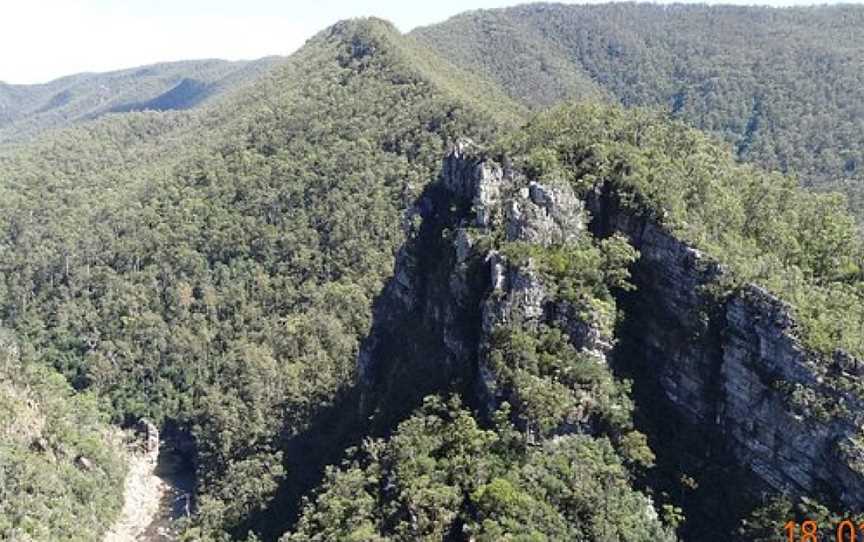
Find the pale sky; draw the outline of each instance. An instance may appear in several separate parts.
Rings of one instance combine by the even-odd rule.
[[[252,59],[270,55],[286,55],[297,49],[309,37],[340,19],[372,15],[390,20],[403,31],[440,21],[465,10],[508,6],[526,2],[498,0],[305,0],[298,2],[282,0],[0,0],[0,81],[19,84],[45,82],[61,76],[88,71],[107,71],[166,61],[207,58]],[[776,6],[812,4],[812,0],[769,0],[761,2]],[[721,3],[751,4],[755,0],[726,0]]]

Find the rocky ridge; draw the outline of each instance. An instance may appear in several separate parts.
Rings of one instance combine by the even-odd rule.
[[[703,432],[712,432],[738,463],[754,474],[753,492],[770,490],[795,495],[825,496],[849,508],[864,502],[864,444],[860,414],[864,409],[852,392],[830,388],[824,381],[825,366],[859,379],[862,364],[840,352],[829,364],[804,348],[796,338],[791,310],[764,289],[747,285],[726,299],[716,299],[709,291],[727,272],[712,259],[669,233],[653,219],[624,210],[608,187],[599,187],[582,201],[566,184],[529,182],[522,175],[487,158],[467,140],[457,142],[444,160],[440,181],[432,184],[409,211],[406,229],[410,241],[399,251],[393,279],[378,302],[376,324],[358,356],[358,369],[367,398],[384,383],[402,382],[395,374],[435,374],[437,384],[421,386],[416,395],[444,390],[454,380],[475,399],[477,407],[488,414],[509,397],[488,364],[489,339],[494,327],[504,324],[530,329],[550,323],[566,331],[573,346],[606,365],[615,355],[615,340],[598,325],[552,294],[537,269],[508,261],[488,239],[546,245],[575,241],[588,227],[600,238],[616,233],[625,235],[642,255],[633,270],[637,290],[625,307],[627,318],[638,320],[639,337],[630,337],[641,353],[638,362],[658,369],[652,373],[666,400],[682,419]],[[794,403],[795,390],[813,390],[820,401],[847,415],[826,416]],[[411,344],[414,352],[382,347],[398,337],[397,344]],[[419,320],[423,339],[418,341],[417,327],[406,331],[404,323]]]
[[[470,140],[459,140],[445,158],[439,182],[433,183],[407,213],[406,232],[410,241],[397,254],[394,276],[379,300],[373,329],[358,355],[358,371],[367,399],[398,378],[394,375],[403,371],[428,374],[430,370],[417,365],[431,362],[439,384],[436,388],[425,379],[419,384],[423,394],[443,390],[448,382],[458,381],[485,414],[490,414],[503,402],[511,399],[510,392],[501,386],[488,364],[490,336],[498,325],[515,325],[529,329],[553,324],[567,333],[574,348],[592,354],[603,365],[614,341],[595,321],[588,321],[568,303],[557,299],[533,264],[517,265],[493,247],[498,242],[516,242],[544,246],[571,243],[585,234],[588,216],[583,203],[566,183],[531,183],[523,176],[487,158]],[[403,349],[386,349],[394,341],[427,346],[426,350],[410,355]],[[424,338],[418,339],[416,329],[405,330],[405,321],[421,321]],[[415,217],[422,217],[422,226],[417,227]]]

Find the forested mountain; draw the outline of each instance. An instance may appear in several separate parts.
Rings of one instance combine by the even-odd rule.
[[[536,109],[571,99],[605,97],[624,105],[658,108],[701,129],[711,131],[730,143],[739,158],[799,176],[805,185],[842,188],[860,202],[864,148],[864,8],[855,5],[791,8],[632,4],[619,3],[600,5],[533,4],[505,9],[468,12],[440,24],[412,31],[412,35],[450,60],[492,78],[514,98]],[[858,216],[864,216],[859,202]]]
[[[16,356],[0,354],[0,408],[10,411],[0,454],[0,536],[39,540],[98,540],[118,511],[122,465],[103,422],[126,427],[147,416],[185,447],[197,479],[194,515],[180,524],[184,540],[604,540],[776,540],[789,519],[837,522],[842,514],[864,512],[864,445],[860,433],[864,403],[864,246],[840,196],[802,191],[794,178],[746,164],[715,139],[664,115],[601,102],[618,92],[573,62],[543,19],[571,8],[539,6],[514,11],[480,12],[407,36],[377,18],[346,21],[320,32],[287,60],[207,107],[181,111],[128,111],[45,132],[31,142],[5,146],[0,156],[0,320]],[[664,13],[663,7],[600,6],[594,17],[617,29],[633,28],[630,15]],[[486,18],[534,28],[484,45]],[[34,420],[60,418],[42,447]],[[5,496],[27,494],[32,506],[6,506]],[[57,473],[51,485],[33,472],[44,463]],[[88,520],[66,525],[90,501]],[[73,462],[81,454],[96,468],[85,472]],[[592,103],[552,105],[573,97],[588,97]],[[41,419],[27,400],[40,396]]]
[[[199,443],[200,522],[208,534],[238,528],[266,503],[282,481],[285,441],[308,425],[317,412],[351,384],[357,345],[368,327],[373,298],[392,269],[392,252],[403,240],[400,211],[434,176],[447,141],[463,134],[486,139],[495,125],[468,107],[455,94],[478,101],[496,95],[493,87],[460,85],[460,72],[419,51],[384,22],[345,23],[319,35],[275,72],[206,116],[149,113],[114,117],[48,137],[4,162],[2,192],[4,281],[2,319],[38,349],[40,360],[61,370],[77,388],[95,390],[110,403],[115,421],[132,421],[143,414],[190,429]],[[202,127],[210,126],[209,138],[200,137]],[[501,112],[505,123],[516,114]]]
[[[65,127],[77,122],[93,119],[108,113],[150,110],[164,111],[188,109],[202,104],[257,78],[282,60],[278,57],[268,57],[257,61],[241,62],[229,62],[218,60],[189,61],[159,64],[113,72],[96,74],[86,73],[64,77],[44,84],[28,85],[11,85],[0,82],[0,143],[8,143],[32,138],[47,129]]]

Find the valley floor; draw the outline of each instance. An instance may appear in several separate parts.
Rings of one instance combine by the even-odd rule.
[[[120,517],[110,531],[106,533],[103,542],[162,542],[176,539],[176,533],[172,526],[173,522],[188,513],[188,499],[192,485],[191,476],[183,470],[170,452],[160,455],[158,451],[143,454],[129,451],[129,471],[126,478],[123,509]]]

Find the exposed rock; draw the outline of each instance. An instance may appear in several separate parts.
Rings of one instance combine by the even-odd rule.
[[[433,393],[444,384],[468,378],[474,370],[476,336],[479,329],[479,300],[486,287],[486,281],[478,282],[477,267],[483,265],[482,255],[475,250],[472,230],[491,227],[504,180],[502,169],[493,162],[483,160],[474,145],[469,140],[460,140],[445,157],[440,182],[431,184],[408,213],[412,217],[419,216],[423,219],[397,254],[393,276],[376,302],[373,329],[361,346],[357,359],[358,371],[364,391],[364,409],[368,406],[366,398],[376,396],[376,401],[404,403],[399,407],[410,408],[405,396]],[[388,387],[394,377],[416,379],[414,389]],[[401,396],[397,399],[380,397],[389,393]],[[366,393],[376,388],[379,393]]]
[[[460,139],[451,149],[444,161],[442,176],[442,185],[458,199],[470,202],[474,213],[473,225],[480,227],[487,228],[493,224],[493,215],[500,197],[505,180],[503,170],[497,163],[483,158],[475,144],[467,139]]]
[[[528,183],[509,169],[504,174],[499,166],[480,155],[470,142],[460,140],[445,160],[442,184],[457,199],[472,201],[471,213],[465,222],[484,231],[497,226],[503,227],[508,241],[519,241],[546,246],[576,241],[585,229],[586,214],[583,202],[578,199],[570,186],[563,182],[544,185],[534,182]],[[495,327],[505,325],[534,329],[541,324],[556,324],[568,331],[576,347],[594,353],[601,364],[606,362],[605,354],[611,346],[611,339],[604,337],[596,322],[585,321],[579,313],[563,304],[558,307],[540,275],[531,264],[515,266],[494,249],[483,256],[488,268],[488,280],[483,283],[487,293],[481,304],[481,333],[475,344],[477,362],[476,394],[488,413],[496,409],[506,397],[487,361],[489,339]],[[466,230],[461,228],[456,237],[456,261],[465,261],[469,244]],[[463,269],[457,266],[452,274],[460,280],[451,280],[451,289],[467,297],[459,286],[467,283]],[[465,352],[464,343],[447,339],[450,350]],[[504,224],[495,224],[496,216],[504,216]]]
[[[49,448],[49,443],[44,437],[40,436],[34,439],[31,444],[31,448],[35,451],[40,453],[44,453],[48,452]]]
[[[76,467],[83,471],[89,472],[93,470],[94,466],[91,460],[86,457],[82,455],[80,455],[75,458],[74,463]]]
[[[554,243],[563,243],[572,242],[579,237],[584,228],[585,216],[583,202],[577,198],[571,187],[562,181],[548,187],[532,181],[527,188],[517,191],[515,196],[508,202],[506,210],[507,226],[507,239],[511,241],[523,241],[548,246]]]
[[[629,317],[638,320],[638,336],[629,337],[638,346],[644,367],[650,367],[667,399],[683,418],[699,429],[712,427],[730,453],[756,476],[753,489],[769,488],[795,495],[816,495],[827,489],[848,507],[864,503],[864,469],[855,469],[864,453],[860,438],[864,405],[855,396],[824,384],[828,367],[834,366],[853,375],[861,364],[842,352],[829,361],[807,351],[796,337],[791,308],[760,287],[747,286],[726,301],[712,299],[705,290],[725,273],[723,268],[649,219],[622,212],[612,196],[597,194],[589,206],[603,235],[618,232],[626,234],[642,255],[633,272],[638,294],[632,297]],[[820,404],[834,405],[859,414],[859,420],[833,415],[821,419],[816,413],[797,410],[782,388],[798,385],[814,394]]]
[[[827,386],[827,371],[860,378],[863,363],[839,351],[828,361],[808,352],[797,339],[791,310],[767,292],[752,285],[728,299],[716,299],[709,292],[727,273],[721,265],[679,239],[649,215],[638,215],[620,208],[614,195],[601,187],[583,203],[565,183],[532,184],[484,157],[469,141],[461,140],[446,157],[441,178],[411,213],[424,219],[421,231],[398,254],[393,278],[376,307],[376,323],[358,355],[358,367],[364,387],[398,388],[394,374],[424,375],[416,395],[438,389],[427,381],[439,381],[439,388],[457,379],[472,379],[478,403],[491,413],[506,397],[487,361],[489,336],[498,324],[530,328],[550,323],[566,332],[573,346],[605,364],[614,342],[594,315],[555,298],[531,264],[517,265],[477,240],[503,229],[507,240],[547,245],[577,241],[590,210],[594,232],[602,237],[617,232],[626,235],[642,255],[632,271],[637,292],[628,297],[627,315],[639,335],[629,338],[649,376],[681,419],[718,437],[731,455],[755,475],[752,490],[772,488],[795,495],[817,495],[827,488],[849,507],[864,502],[864,447],[861,443],[861,421],[852,415],[820,417],[817,411],[802,410],[790,401],[788,386],[801,386],[830,407],[864,417],[864,405],[852,394]],[[571,427],[580,431],[578,418]]]
[[[486,261],[490,267],[490,279],[492,291],[495,293],[500,293],[504,288],[506,284],[506,263],[498,252],[493,249],[487,256]]]
[[[159,453],[160,443],[159,430],[152,422],[142,417],[136,424],[135,429],[137,435],[141,443],[141,448],[145,455],[152,458],[155,461]]]
[[[134,542],[140,540],[154,540],[151,538],[144,538],[145,532],[158,516],[160,505],[168,494],[169,486],[155,472],[155,464],[146,454],[142,454],[135,450],[131,450],[127,457],[128,467],[125,482],[123,507],[114,525],[109,528],[103,538],[103,542]],[[155,540],[164,540],[161,537]]]
[[[444,159],[440,182],[433,185],[407,215],[423,217],[422,233],[412,237],[397,255],[393,277],[376,307],[375,326],[361,347],[357,362],[363,389],[384,388],[395,373],[430,374],[423,383],[428,393],[436,388],[427,381],[440,378],[442,383],[469,378],[475,382],[478,399],[492,411],[504,399],[485,361],[485,347],[494,326],[508,324],[530,327],[559,320],[579,319],[575,311],[553,311],[552,299],[539,274],[530,266],[515,266],[490,247],[479,249],[475,238],[493,235],[497,229],[506,230],[509,239],[545,245],[575,241],[585,228],[585,207],[566,183],[543,185],[528,182],[489,159],[470,140],[458,140]],[[585,347],[603,356],[609,343],[599,339],[599,332],[592,334],[590,322],[571,322],[570,328]],[[421,322],[419,329],[407,325],[410,321]],[[422,351],[411,353],[417,345],[426,345]],[[404,345],[394,353],[392,344]]]
[[[557,301],[552,307],[550,319],[569,336],[570,341],[575,347],[592,353],[597,357],[605,361],[605,357],[613,347],[613,339],[603,332],[596,316],[586,317],[575,307],[571,303],[564,301]]]
[[[820,370],[821,361],[805,350],[790,333],[792,320],[789,308],[760,287],[749,286],[726,304],[726,328],[721,369],[723,393],[720,400],[719,419],[726,433],[732,440],[732,451],[743,464],[747,465],[772,487],[795,494],[812,493],[827,484],[847,506],[864,504],[864,472],[856,471],[852,465],[864,454],[864,448],[854,437],[860,436],[864,404],[852,394],[827,386]],[[801,414],[777,388],[777,382],[802,385],[815,392],[820,401],[842,406],[858,416],[859,420],[836,414],[824,419],[813,413]],[[839,453],[841,443],[845,443],[846,457]]]
[[[141,419],[123,436],[126,443],[125,452],[128,469],[126,474],[123,507],[115,522],[104,534],[103,542],[171,541],[181,539],[182,524],[177,522],[193,513],[195,483],[194,466],[188,462],[189,456],[195,454],[195,442],[189,433],[170,423],[166,424],[161,434],[156,425],[145,419]]]

